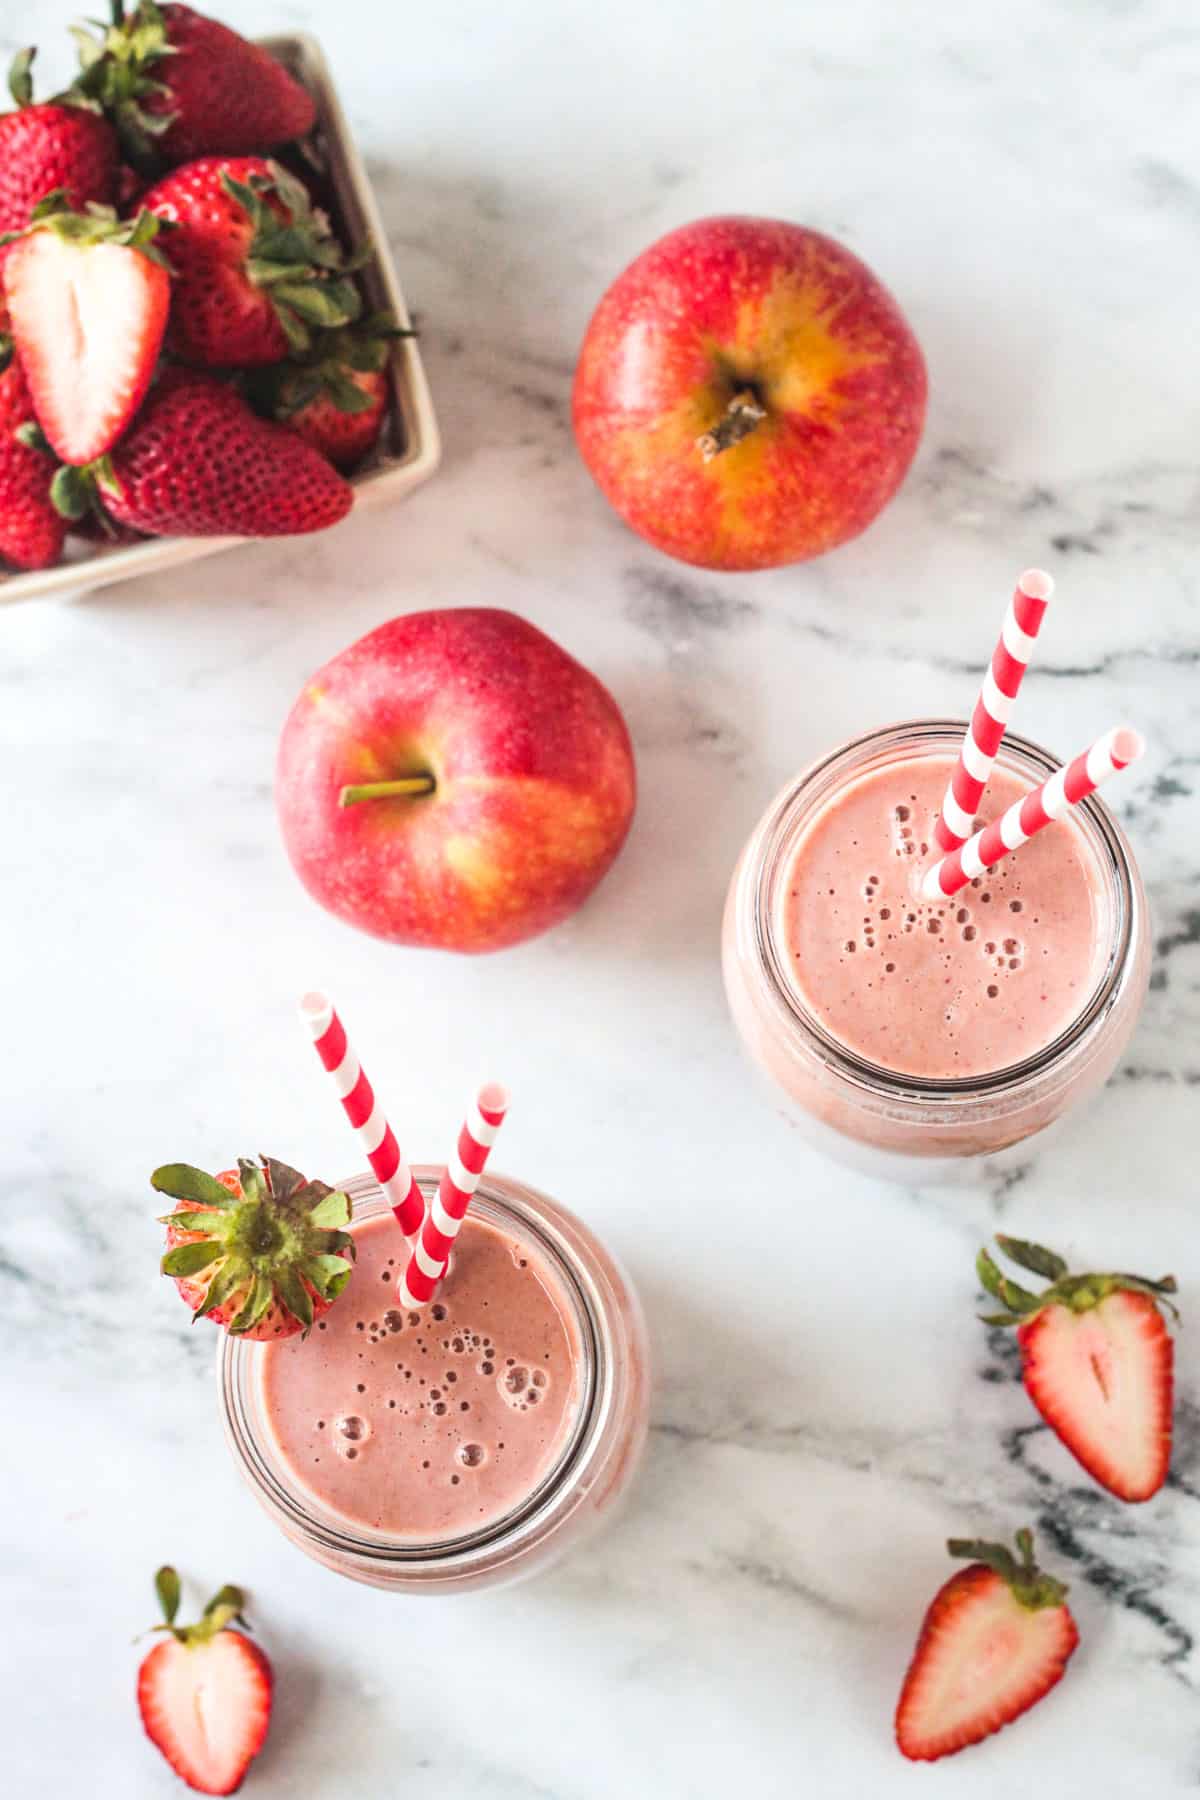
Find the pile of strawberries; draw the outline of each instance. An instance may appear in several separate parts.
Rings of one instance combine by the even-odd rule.
[[[386,414],[389,341],[399,334],[390,316],[366,313],[356,273],[370,251],[347,252],[298,170],[308,167],[295,153],[287,164],[266,155],[311,133],[316,115],[310,94],[266,51],[185,5],[142,0],[129,18],[115,0],[112,23],[95,37],[79,33],[81,69],[72,88],[47,103],[32,102],[32,49],[17,56],[9,81],[17,108],[0,118],[0,560],[27,571],[59,560],[68,531],[115,541],[139,535],[279,535],[323,529],[345,516],[354,498],[344,474],[374,447]]]

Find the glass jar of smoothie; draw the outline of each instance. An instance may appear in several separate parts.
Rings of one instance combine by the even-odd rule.
[[[950,899],[923,900],[919,880],[935,852],[932,830],[965,728],[957,722],[936,720],[895,725],[851,741],[808,768],[775,798],[744,848],[728,892],[723,939],[724,982],[735,1023],[750,1054],[787,1098],[789,1114],[813,1140],[840,1159],[898,1179],[953,1178],[970,1158],[996,1158],[1048,1127],[1103,1084],[1131,1036],[1148,984],[1150,943],[1146,898],[1126,837],[1095,795]],[[1059,766],[1047,751],[1011,734],[1001,748],[978,817],[988,821]]]
[[[525,1577],[548,1565],[612,1512],[631,1482],[648,1432],[649,1352],[639,1302],[619,1266],[580,1220],[532,1188],[489,1172],[482,1177],[457,1241],[449,1274],[431,1305],[418,1312],[398,1308],[395,1288],[406,1257],[405,1241],[374,1178],[364,1174],[343,1185],[352,1202],[357,1265],[346,1290],[307,1336],[260,1344],[221,1334],[218,1377],[226,1434],[239,1468],[264,1507],[292,1541],[326,1567],[372,1585],[413,1594],[465,1591]],[[425,1167],[415,1171],[428,1203],[440,1171]]]

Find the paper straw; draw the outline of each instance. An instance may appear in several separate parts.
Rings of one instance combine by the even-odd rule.
[[[1110,777],[1139,758],[1146,747],[1143,738],[1131,728],[1123,726],[1110,731],[994,821],[928,870],[920,886],[924,898],[949,898],[1026,841],[1065,814]]]
[[[941,850],[948,853],[966,842],[974,830],[975,817],[1048,604],[1055,586],[1050,575],[1032,568],[1021,575],[1007,609],[1000,634],[934,828],[935,841]]]
[[[491,1082],[480,1089],[473,1108],[459,1134],[456,1154],[445,1170],[421,1232],[397,1288],[399,1303],[405,1307],[420,1307],[431,1301],[445,1273],[449,1255],[510,1102],[506,1089]]]
[[[372,1169],[404,1233],[412,1242],[421,1229],[425,1211],[422,1193],[400,1149],[399,1144],[378,1103],[371,1084],[347,1038],[345,1030],[329,998],[321,992],[309,992],[300,1001],[299,1012],[350,1122],[356,1130]]]

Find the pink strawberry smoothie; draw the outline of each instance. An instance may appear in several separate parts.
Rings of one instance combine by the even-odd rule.
[[[344,1293],[310,1334],[263,1345],[260,1369],[262,1410],[276,1449],[295,1482],[321,1506],[350,1524],[422,1545],[460,1537],[502,1518],[527,1498],[553,1467],[569,1440],[578,1410],[579,1344],[560,1282],[534,1247],[469,1214],[457,1240],[452,1271],[433,1304],[418,1313],[398,1309],[394,1289],[406,1253],[404,1241],[390,1214],[352,1226],[357,1246],[356,1269]]]
[[[1067,820],[1040,834],[950,900],[926,901],[919,894],[919,874],[928,866],[933,827],[953,764],[949,758],[918,757],[879,767],[844,788],[819,812],[794,849],[783,890],[782,938],[790,977],[806,1007],[826,1033],[859,1057],[898,1074],[935,1080],[975,1078],[1012,1066],[1046,1047],[1074,1021],[1098,984],[1107,949],[1104,905],[1095,857],[1077,827]],[[980,822],[989,821],[1028,790],[1029,783],[996,767],[980,808]]]

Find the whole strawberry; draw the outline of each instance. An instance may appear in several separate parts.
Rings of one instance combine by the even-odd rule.
[[[79,208],[90,202],[109,204],[116,199],[119,159],[117,139],[113,129],[101,115],[83,105],[55,102],[33,104],[31,66],[35,52],[31,49],[19,53],[12,66],[8,83],[18,108],[0,116],[0,234],[23,230],[30,222],[36,204],[53,190],[62,190],[72,206]]]
[[[0,346],[0,558],[21,570],[36,570],[52,565],[60,559],[67,525],[51,502],[51,487],[57,465],[34,419],[33,408],[21,368],[9,345]]]
[[[1171,1456],[1174,1349],[1162,1315],[1177,1287],[1173,1276],[1156,1281],[1123,1273],[1070,1275],[1065,1260],[1045,1247],[998,1235],[999,1248],[1016,1264],[1053,1284],[1036,1295],[1004,1276],[986,1250],[979,1251],[977,1270],[982,1286],[1007,1309],[984,1320],[991,1325],[1016,1325],[1025,1388],[1039,1412],[1068,1449],[1097,1482],[1124,1501],[1141,1502],[1153,1496],[1165,1483]]]
[[[91,204],[85,212],[69,208],[59,191],[38,202],[30,227],[10,246],[3,277],[13,336],[38,419],[52,447],[65,463],[84,465],[104,455],[124,431],[140,405],[155,369],[168,317],[170,278],[166,262],[155,241],[161,221],[142,210],[134,221],[118,220],[114,209]]]
[[[214,1177],[188,1165],[164,1165],[151,1176],[152,1186],[180,1203],[159,1221],[167,1226],[168,1249],[161,1262],[162,1272],[174,1278],[195,1319],[207,1316],[233,1334],[256,1340],[283,1338],[307,1331],[336,1299],[350,1278],[356,1245],[344,1227],[352,1215],[349,1197],[269,1157],[257,1162],[239,1158],[238,1169]]]
[[[53,488],[56,503],[68,518],[80,519],[96,497],[115,523],[148,535],[267,537],[317,531],[337,523],[353,507],[354,491],[324,458],[283,427],[258,418],[235,389],[208,374],[169,368],[160,378],[132,426],[110,454],[86,471],[61,470]]]
[[[151,1629],[168,1635],[144,1657],[138,1671],[137,1700],[145,1733],[188,1787],[208,1795],[234,1794],[266,1738],[271,1716],[274,1681],[272,1667],[264,1652],[246,1635],[243,1592],[233,1585],[224,1586],[208,1603],[199,1622],[190,1626],[175,1625],[180,1599],[180,1579],[172,1567],[159,1568],[154,1581],[166,1623]]]
[[[309,93],[269,53],[219,22],[181,4],[159,4],[144,0],[126,20],[121,0],[114,0],[114,21],[97,40],[79,32],[82,70],[76,89],[101,105],[114,122],[127,158],[140,167],[166,167],[211,152],[243,154],[267,150],[308,134],[315,122],[315,106]]]
[[[359,464],[373,448],[380,435],[388,403],[388,363],[392,341],[407,334],[397,326],[389,313],[380,313],[340,330],[319,333],[310,355],[260,370],[251,382],[250,398],[258,410],[288,426],[341,470]]]
[[[239,368],[279,362],[291,352],[307,352],[312,348],[314,328],[337,328],[358,317],[362,302],[347,261],[324,214],[314,209],[307,188],[279,165],[257,157],[209,156],[178,168],[142,194],[140,205],[174,226],[170,237],[172,265],[175,271],[170,338],[180,357],[201,366]]]
[[[950,1578],[936,1594],[925,1616],[897,1706],[894,1728],[899,1749],[910,1760],[933,1761],[976,1743],[1010,1723],[1042,1699],[1061,1678],[1078,1642],[1078,1629],[1065,1601],[1067,1586],[1041,1571],[1034,1562],[1032,1533],[1025,1529],[1016,1534],[1019,1560],[1003,1545],[952,1539],[947,1547],[952,1557],[969,1559],[969,1566]]]

